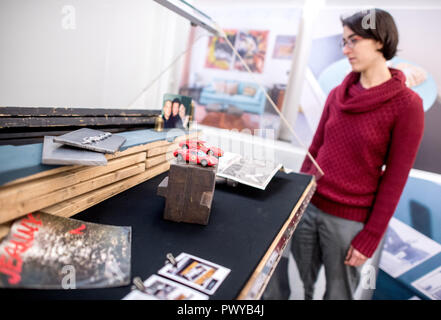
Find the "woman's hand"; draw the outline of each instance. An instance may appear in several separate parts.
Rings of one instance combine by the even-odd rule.
[[[368,258],[368,257],[365,256],[357,250],[351,245],[349,249],[346,257],[344,263],[347,265],[351,266],[356,267],[360,266],[364,264]]]

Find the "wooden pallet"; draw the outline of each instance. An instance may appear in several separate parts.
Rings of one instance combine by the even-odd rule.
[[[179,136],[171,142],[164,140],[156,141],[141,145],[137,145],[110,155],[105,155],[109,163],[105,166],[63,166],[51,169],[12,181],[0,187],[0,238],[8,233],[10,222],[30,212],[42,212],[69,217],[117,194],[168,170],[170,165],[169,160],[174,158],[172,153],[178,146],[178,142],[186,139],[197,138],[198,132],[183,136]]]
[[[141,173],[104,187],[87,193],[83,195],[76,197],[55,205],[45,208],[39,211],[59,216],[69,217],[82,211],[117,194],[122,192],[134,186],[169,170],[170,165],[167,161],[152,168],[148,169]]]

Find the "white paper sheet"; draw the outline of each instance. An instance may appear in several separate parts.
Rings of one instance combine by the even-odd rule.
[[[395,218],[392,218],[385,236],[386,237],[384,247],[380,261],[380,268],[391,276],[395,278],[400,276],[409,270],[441,252],[441,245],[412,228],[406,224]]]
[[[210,295],[214,294],[221,284],[229,274],[231,270],[203,259],[182,252],[176,259],[177,263],[177,268],[170,264],[168,264],[158,271],[158,274],[176,281],[201,291]]]
[[[189,288],[178,283],[156,275],[152,275],[144,282],[145,292],[142,292],[138,290],[133,291],[123,298],[123,300],[208,300],[208,296],[199,292],[196,290]]]
[[[241,155],[226,152],[219,160],[217,176],[224,178],[233,180],[259,189],[264,190],[273,177],[281,167],[283,165],[273,163],[268,161],[248,159],[243,158]]]
[[[413,286],[427,296],[434,300],[441,300],[441,266],[421,277],[412,283],[412,287]]]

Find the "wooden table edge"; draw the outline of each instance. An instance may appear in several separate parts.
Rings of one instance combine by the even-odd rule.
[[[299,200],[294,207],[290,215],[277,235],[247,282],[237,297],[236,300],[248,300],[253,299],[258,300],[262,295],[276,267],[282,256],[283,251],[291,238],[294,231],[298,223],[315,191],[316,185],[315,177],[312,178]],[[251,290],[256,283],[264,268],[270,260],[271,256],[276,251],[278,244],[282,245],[279,251],[276,259],[272,264],[270,271],[265,277],[264,281],[260,287],[258,293],[254,297],[249,295]],[[293,228],[289,229],[291,224],[293,224]]]

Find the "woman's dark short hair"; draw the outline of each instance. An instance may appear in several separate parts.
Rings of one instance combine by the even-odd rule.
[[[375,8],[375,9],[366,10],[358,12],[346,18],[340,18],[343,26],[347,26],[349,28],[356,34],[364,38],[373,39],[382,43],[383,44],[383,48],[379,50],[387,61],[391,59],[396,55],[399,37],[397,28],[393,18],[389,13],[383,10]]]

